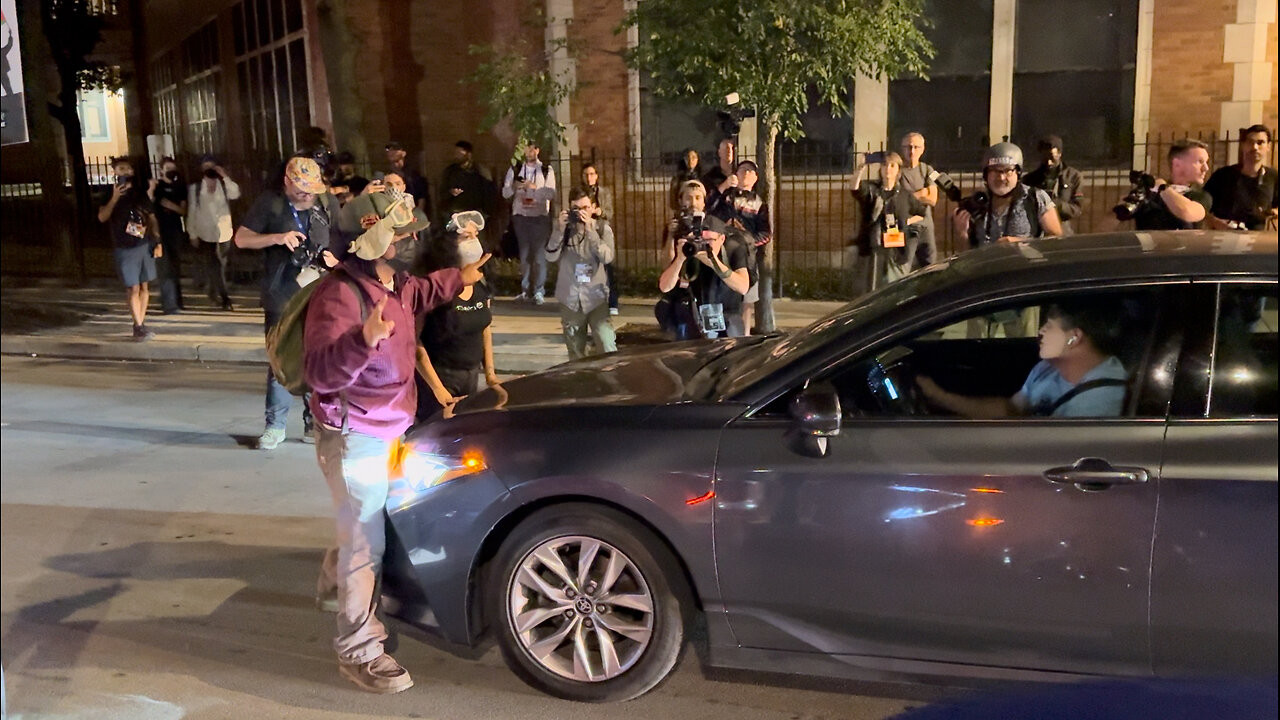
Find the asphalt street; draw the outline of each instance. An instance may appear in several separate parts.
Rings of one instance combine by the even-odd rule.
[[[248,718],[613,718],[618,717],[699,719],[884,718],[920,703],[890,689],[704,671],[691,652],[672,678],[655,692],[623,706],[588,706],[551,699],[522,685],[492,650],[478,661],[464,660],[412,639],[402,638],[395,656],[414,674],[415,687],[396,696],[369,696],[340,679],[329,644],[334,619],[313,609],[313,587],[322,550],[332,537],[330,498],[315,466],[312,447],[293,439],[271,453],[249,449],[261,428],[262,366],[74,361],[4,357],[0,361],[0,558],[3,654],[9,717],[27,720],[146,720]],[[289,431],[300,433],[300,412],[295,409]]]

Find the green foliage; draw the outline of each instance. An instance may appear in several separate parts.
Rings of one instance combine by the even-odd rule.
[[[99,90],[118,91],[124,86],[124,79],[120,67],[94,61],[89,63],[76,74],[78,90]]]
[[[564,138],[565,127],[554,118],[554,107],[575,91],[572,79],[552,73],[551,56],[563,49],[573,54],[575,50],[567,39],[558,39],[549,44],[534,45],[529,36],[543,37],[548,21],[537,2],[524,2],[522,25],[529,30],[501,43],[469,46],[469,54],[481,59],[480,65],[462,81],[474,85],[489,108],[478,130],[486,132],[505,120],[510,122],[518,138],[516,157],[526,142],[537,142],[548,148],[555,148]]]
[[[801,116],[808,110],[807,86],[812,86],[836,111],[847,109],[851,84],[858,74],[877,77],[913,74],[924,76],[934,51],[921,30],[923,0],[701,0],[643,0],[625,17],[622,28],[637,27],[640,41],[626,56],[630,66],[648,73],[651,89],[657,96],[693,98],[712,108],[722,105],[725,94],[737,92],[744,107],[755,109],[764,127],[773,126],[790,139],[802,138]]]

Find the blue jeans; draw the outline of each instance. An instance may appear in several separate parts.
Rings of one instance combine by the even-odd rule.
[[[516,214],[512,217],[519,248],[519,255],[522,272],[521,288],[524,293],[531,296],[535,294],[544,294],[547,271],[547,263],[545,253],[551,230],[549,216],[525,216]]]
[[[269,365],[267,371],[265,406],[265,428],[270,429],[286,429],[288,418],[292,405],[293,394],[279,383]],[[309,428],[312,424],[312,416],[309,404],[311,393],[307,392],[303,396],[303,416],[304,426]],[[279,319],[280,314],[267,310],[265,314],[264,332],[269,332]]]

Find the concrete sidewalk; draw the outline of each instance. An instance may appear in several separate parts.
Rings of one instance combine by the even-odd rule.
[[[233,291],[234,312],[227,312],[211,305],[201,294],[188,293],[185,311],[170,316],[158,313],[158,293],[154,293],[146,324],[158,334],[146,343],[131,338],[131,322],[125,307],[123,288],[112,282],[98,282],[84,288],[66,289],[51,281],[20,281],[5,278],[3,282],[3,323],[0,327],[0,353],[47,357],[91,359],[266,363],[262,312],[258,305],[256,288],[237,287]],[[520,374],[539,371],[568,359],[561,335],[558,308],[553,299],[539,308],[503,297],[494,300],[494,346],[496,367],[503,374]],[[774,307],[778,326],[783,329],[800,328],[841,305],[833,302],[779,300]],[[620,316],[614,318],[614,326],[639,330],[657,327],[652,311],[654,298],[623,298]]]

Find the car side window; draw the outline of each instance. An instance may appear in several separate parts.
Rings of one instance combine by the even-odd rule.
[[[1277,285],[1228,285],[1222,285],[1219,297],[1214,349],[1211,361],[1209,416],[1215,418],[1276,417],[1280,380],[1277,326]]]
[[[1168,382],[1158,389],[1150,378],[1168,375],[1153,371],[1167,361],[1176,362],[1178,349],[1159,337],[1165,289],[1147,289],[1066,293],[1018,305],[997,306],[957,317],[851,360],[815,379],[831,383],[837,389],[846,418],[888,417],[1055,418],[1106,417],[1165,417],[1165,404],[1142,401],[1153,392],[1169,392]]]

